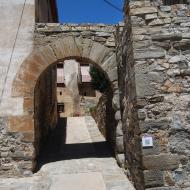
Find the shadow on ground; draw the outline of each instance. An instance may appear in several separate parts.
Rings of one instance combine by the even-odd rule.
[[[59,120],[57,126],[51,133],[44,144],[44,145],[41,149],[39,156],[37,159],[37,166],[35,170],[36,173],[43,165],[48,163],[57,161],[73,159],[88,158],[100,158],[113,157],[113,155],[111,151],[107,142],[106,141],[89,143],[88,143],[66,144],[67,128],[67,118],[59,118]]]

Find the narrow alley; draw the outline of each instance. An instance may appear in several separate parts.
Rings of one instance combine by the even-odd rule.
[[[58,125],[55,129],[45,145],[38,160],[38,167],[40,170],[31,177],[22,178],[18,179],[14,178],[5,179],[1,179],[0,184],[0,190],[133,190],[133,187],[122,170],[117,164],[116,161],[108,147],[104,138],[99,131],[93,118],[89,116],[85,117],[76,117],[60,118]]]

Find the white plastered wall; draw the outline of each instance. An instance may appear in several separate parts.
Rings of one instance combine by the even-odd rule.
[[[34,0],[1,0],[0,5],[0,14],[1,12],[0,21],[1,26],[0,33],[0,116],[13,115],[21,115],[23,112],[23,98],[11,98],[11,94],[12,84],[14,78],[20,66],[24,60],[31,52],[33,48],[33,44],[34,24],[35,15]]]

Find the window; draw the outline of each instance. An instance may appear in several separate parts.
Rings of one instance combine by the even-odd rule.
[[[58,103],[57,106],[57,110],[59,113],[63,113],[65,110],[65,108],[64,103]]]
[[[163,0],[164,5],[168,5],[179,4],[187,4],[187,0]]]

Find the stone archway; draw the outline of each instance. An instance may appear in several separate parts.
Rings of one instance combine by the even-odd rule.
[[[117,64],[116,60],[116,56],[114,52],[108,48],[98,43],[88,39],[83,38],[65,37],[66,38],[61,38],[54,42],[48,45],[35,50],[22,64],[17,74],[13,83],[12,94],[13,97],[18,97],[23,98],[23,115],[19,116],[15,116],[9,117],[9,131],[21,134],[22,138],[21,140],[30,143],[34,143],[35,138],[34,109],[34,93],[36,84],[41,74],[51,65],[61,60],[73,58],[87,59],[96,64],[106,73],[112,85],[113,91],[112,107],[115,111],[115,113],[119,111],[120,106],[119,104],[118,85]],[[121,154],[121,139],[122,137],[120,133],[118,138],[119,142],[115,138],[116,144],[115,152],[117,153],[117,148]],[[120,128],[120,118],[116,117],[117,123]],[[35,156],[35,152],[33,149],[33,159]]]

